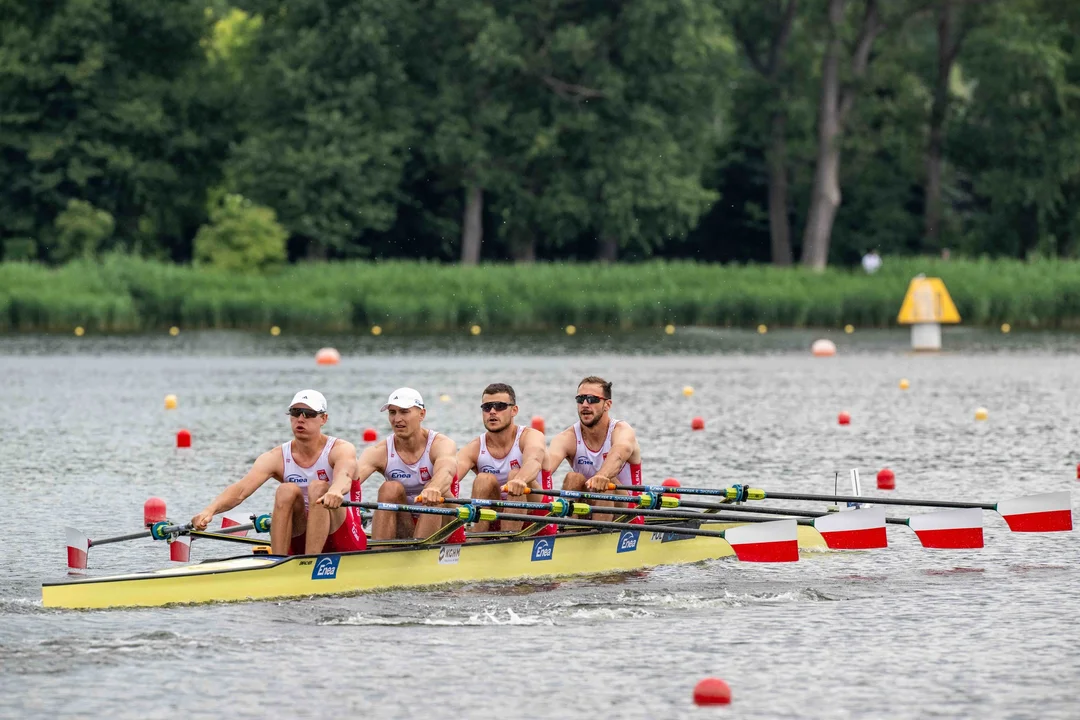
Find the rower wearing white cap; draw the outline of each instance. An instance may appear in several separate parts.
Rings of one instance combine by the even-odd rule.
[[[260,455],[244,478],[231,485],[190,522],[198,529],[204,530],[215,515],[235,508],[271,478],[278,480],[271,526],[271,551],[277,555],[313,554],[365,550],[367,543],[360,516],[355,508],[328,507],[318,502],[334,482],[350,489],[356,470],[356,449],[352,443],[323,434],[322,429],[328,420],[326,399],[321,393],[310,389],[297,392],[288,409],[293,439]],[[359,493],[354,493],[352,500],[360,501]]]
[[[377,471],[385,479],[378,492],[378,502],[435,505],[443,498],[459,496],[459,483],[456,474],[456,444],[447,436],[421,426],[427,412],[420,392],[406,387],[394,391],[379,412],[386,412],[393,432],[382,441],[365,449],[359,459],[355,482],[356,487]],[[372,522],[372,536],[375,540],[423,538],[433,534],[443,523],[444,516],[376,510]],[[337,477],[322,502],[329,507],[338,507],[353,480],[343,477],[339,483]],[[464,542],[464,531],[460,528],[446,542]]]

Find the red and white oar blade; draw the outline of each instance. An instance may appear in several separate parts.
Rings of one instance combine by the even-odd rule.
[[[1068,531],[1073,530],[1071,494],[1068,490],[1022,497],[999,502],[996,507],[1013,532],[1045,532]]]
[[[226,513],[221,516],[221,529],[224,533],[231,527],[244,524],[250,522],[249,518],[245,515],[241,513]],[[247,537],[247,531],[229,533],[228,534],[240,537]]]
[[[172,540],[169,544],[170,550],[170,560],[174,562],[189,562],[191,537],[186,535],[181,535]]]
[[[737,526],[726,530],[724,536],[732,547],[738,559],[745,562],[790,562],[799,560],[797,533],[797,524],[794,518],[776,521]]]
[[[90,541],[88,537],[78,529],[68,527],[65,528],[67,547],[67,558],[68,570],[70,574],[81,574],[87,569],[87,558]]]
[[[830,549],[841,549],[856,550],[882,548],[887,547],[887,539],[885,525],[885,511],[883,507],[872,507],[832,513],[815,519],[814,526],[822,536]]]
[[[908,519],[908,525],[915,533],[924,547],[943,549],[983,548],[982,510],[976,507],[928,513],[913,516]]]

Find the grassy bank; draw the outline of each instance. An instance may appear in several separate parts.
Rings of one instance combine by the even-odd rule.
[[[1080,262],[952,261],[888,258],[877,275],[839,269],[816,274],[802,269],[654,262],[633,265],[541,264],[530,266],[495,265],[467,268],[419,262],[300,264],[266,276],[242,276],[115,256],[100,263],[74,263],[57,269],[25,264],[0,264],[0,331],[69,331],[80,324],[89,331],[118,332],[161,329],[174,325],[187,329],[210,328],[264,329],[274,324],[295,332],[367,330],[376,323],[388,331],[457,331],[476,322],[486,329],[529,330],[567,326],[631,328],[666,325],[825,327],[891,327],[910,279],[919,272],[943,278],[967,325],[995,325],[1006,321],[1017,327],[1080,327]]]

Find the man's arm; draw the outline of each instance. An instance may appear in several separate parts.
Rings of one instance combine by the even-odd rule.
[[[611,449],[596,474],[587,483],[588,489],[595,492],[607,492],[609,483],[613,482],[632,455],[636,444],[636,435],[633,429],[626,423],[619,423],[612,432]]]
[[[479,438],[475,438],[458,452],[456,460],[456,471],[459,481],[464,479],[467,474],[475,468],[478,458],[480,443]]]
[[[352,472],[345,476],[340,476],[336,464],[334,468],[334,480],[330,488],[319,501],[325,506],[331,509],[340,507],[346,495],[352,491],[352,486],[354,481],[361,484],[373,474],[384,469],[386,456],[385,441],[365,449],[358,459],[355,458],[355,447],[350,443],[345,443],[350,449],[353,459],[351,466]]]
[[[552,441],[546,452],[542,467],[543,471],[547,473],[554,473],[562,462],[570,459],[576,448],[576,439],[572,429],[568,429],[557,435]]]
[[[284,467],[283,456],[280,448],[274,448],[258,457],[246,475],[240,480],[232,484],[222,492],[201,512],[192,518],[191,522],[196,529],[204,531],[215,515],[233,509],[251,495],[271,477],[280,477],[283,473]]]
[[[420,496],[421,500],[424,504],[439,504],[441,499],[451,495],[451,488],[457,466],[457,452],[456,443],[446,435],[440,434],[431,445],[430,456],[433,463],[433,477],[426,485]]]
[[[507,486],[507,492],[512,495],[519,495],[524,493],[527,486],[541,473],[547,449],[544,435],[534,428],[526,428],[522,433],[519,443],[522,454],[522,463],[518,472],[508,479]]]

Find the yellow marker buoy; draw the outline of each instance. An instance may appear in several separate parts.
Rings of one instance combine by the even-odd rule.
[[[382,334],[382,328],[378,325],[374,325],[371,329],[371,334],[374,336],[378,336]]]
[[[174,337],[178,336],[178,335],[180,331],[178,327],[176,326],[172,326],[169,330],[169,334]]]
[[[478,336],[481,332],[481,326],[475,324],[470,327],[470,333],[474,336]]]
[[[275,325],[270,328],[270,333],[271,335],[276,337],[280,335],[281,331],[280,327]]]
[[[665,326],[664,331],[667,335],[673,335],[675,332],[675,327],[673,324],[669,324]]]
[[[694,389],[690,386],[685,386],[682,391],[684,396],[689,397],[694,394]]]
[[[988,419],[988,411],[984,408],[976,408],[975,415],[975,419],[978,421],[984,421]]]
[[[80,326],[77,326],[74,330],[74,335],[78,337],[82,337],[84,334],[84,328]]]
[[[853,333],[855,329],[853,325],[849,324],[848,324],[844,326],[844,332],[847,334],[851,334]]]
[[[757,332],[760,334],[766,334],[768,330],[767,326],[764,324],[759,324],[757,327]]]
[[[909,387],[909,381],[905,378],[904,378],[900,380],[899,384],[899,388],[902,390],[907,390]]]
[[[451,401],[451,397],[447,394],[441,394],[439,398],[441,402],[449,402]]]
[[[1011,331],[1011,325],[1008,323],[1003,323],[1000,328],[1002,333],[1007,334]]]
[[[575,334],[576,332],[576,328],[573,324],[566,326],[565,330],[566,334],[571,336]]]
[[[164,402],[165,404],[165,409],[170,410],[176,409],[177,405],[177,396],[173,394],[169,394],[165,396]]]

